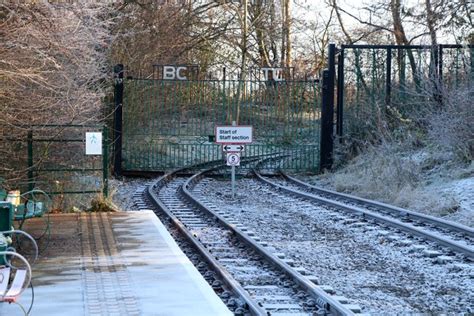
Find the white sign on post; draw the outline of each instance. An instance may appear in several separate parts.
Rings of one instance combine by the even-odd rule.
[[[100,132],[86,132],[86,138],[85,136],[86,144],[86,155],[102,155],[102,133]]]
[[[223,144],[222,146],[222,150],[225,152],[242,152],[245,150],[245,146],[244,145],[230,144]]]
[[[215,143],[222,144],[243,144],[252,143],[253,139],[253,130],[252,126],[216,126],[215,130],[215,134],[216,138]]]
[[[227,166],[240,166],[240,153],[227,153],[226,156],[226,162]]]

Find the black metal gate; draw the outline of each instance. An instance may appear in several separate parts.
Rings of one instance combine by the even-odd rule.
[[[231,125],[233,121],[240,125],[253,125],[254,142],[246,146],[243,156],[250,156],[274,153],[289,153],[292,157],[280,163],[281,168],[292,171],[318,171],[319,167],[321,98],[320,87],[316,81],[273,81],[255,80],[249,81],[227,80],[173,80],[132,78],[120,79],[121,71],[119,66],[117,74],[118,89],[123,91],[123,105],[117,100],[116,130],[122,130],[116,136],[116,145],[121,146],[116,161],[115,170],[132,171],[163,171],[223,158],[221,146],[214,143],[214,130],[216,125]],[[122,93],[116,90],[116,96]]]
[[[437,45],[433,46],[413,45],[409,46],[389,45],[342,45],[337,54],[337,135],[342,136],[363,139],[376,124],[377,116],[390,112],[403,114],[407,110],[414,110],[408,107],[418,106],[427,98],[432,98],[442,106],[443,91],[465,84],[473,85],[474,79],[474,45]]]

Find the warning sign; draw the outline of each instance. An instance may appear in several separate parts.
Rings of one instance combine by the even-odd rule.
[[[216,126],[215,133],[216,140],[215,142],[219,144],[241,144],[252,143],[253,139],[253,130],[252,126]]]
[[[226,156],[226,162],[227,166],[239,166],[240,164],[240,153],[227,153]]]

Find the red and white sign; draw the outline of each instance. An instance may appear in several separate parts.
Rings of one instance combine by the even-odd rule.
[[[240,153],[227,153],[226,156],[226,162],[227,166],[239,166],[240,164]]]
[[[220,144],[243,144],[252,143],[253,139],[253,126],[216,126],[215,130],[215,134],[216,138],[215,143]]]

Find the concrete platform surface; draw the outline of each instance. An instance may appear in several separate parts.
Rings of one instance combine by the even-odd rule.
[[[233,315],[227,308],[180,249],[157,217],[150,211],[143,212],[87,213],[51,215],[52,234],[49,245],[33,269],[34,303],[30,316],[74,315],[202,315]],[[19,306],[12,304],[0,303],[0,315],[10,316],[24,315]],[[31,291],[27,290],[19,301],[27,310],[31,301]],[[29,223],[29,228],[34,229],[45,224],[41,220]]]

